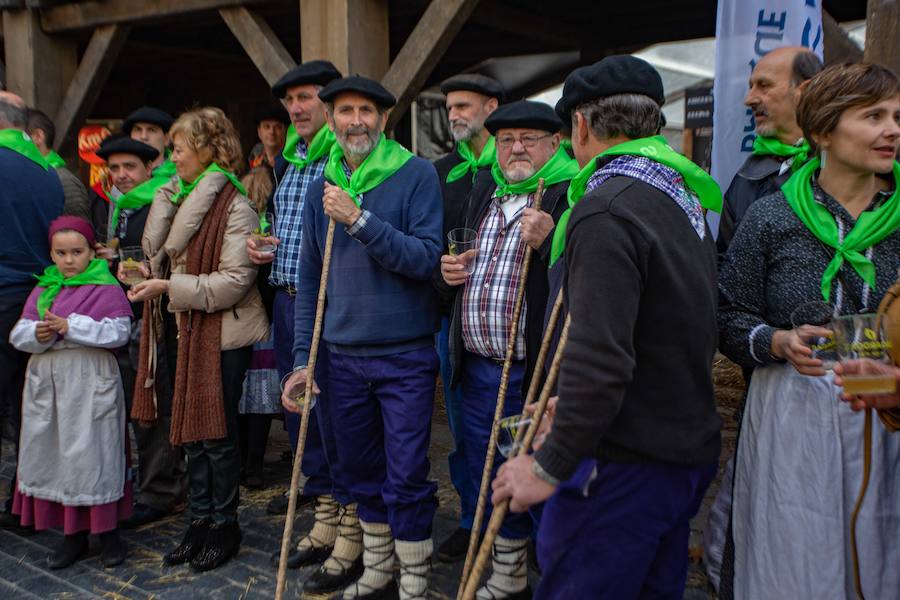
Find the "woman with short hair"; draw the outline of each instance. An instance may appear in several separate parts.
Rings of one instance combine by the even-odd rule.
[[[791,312],[808,302],[829,304],[832,316],[874,312],[900,267],[900,165],[894,160],[900,143],[900,84],[894,72],[874,64],[832,66],[813,78],[803,93],[798,109],[798,122],[817,155],[786,182],[780,191],[752,204],[736,234],[720,272],[720,350],[741,366],[754,368],[744,411],[736,459],[732,524],[735,544],[734,598],[839,598],[856,596],[849,525],[863,474],[863,417],[838,400],[840,390],[804,338],[829,334],[817,328],[800,331],[792,325]],[[900,514],[899,439],[876,425],[872,443],[872,475],[857,526],[862,590],[868,598],[900,598]]]
[[[170,437],[171,443],[183,446],[188,458],[190,525],[180,545],[163,559],[169,566],[189,562],[195,570],[205,571],[223,564],[236,554],[242,538],[237,519],[240,465],[237,424],[238,404],[253,344],[267,337],[268,322],[256,284],[257,269],[246,254],[246,240],[259,221],[234,173],[240,163],[241,149],[234,127],[219,108],[207,107],[188,111],[177,119],[170,131],[174,147],[172,155],[178,177],[159,190],[153,201],[143,235],[143,247],[150,260],[152,278],[133,287],[129,294],[132,301],[145,300],[140,360],[132,417],[137,422],[156,419],[153,391],[153,349],[161,332],[158,299],[165,294],[178,323],[178,351]]]

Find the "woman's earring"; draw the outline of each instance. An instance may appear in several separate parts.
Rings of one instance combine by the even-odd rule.
[[[825,149],[822,149],[820,155],[820,168],[825,168],[826,164],[827,152]]]

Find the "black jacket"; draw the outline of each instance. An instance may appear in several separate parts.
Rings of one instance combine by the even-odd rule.
[[[588,194],[575,206],[567,228],[565,303],[572,320],[558,381],[559,401],[551,433],[535,458],[547,472],[563,481],[569,478],[583,458],[597,458],[606,462],[654,462],[699,465],[715,463],[719,455],[721,422],[716,410],[712,378],[712,363],[717,341],[716,250],[708,227],[703,240],[696,234],[683,210],[666,194],[637,179],[617,175]]]
[[[549,292],[547,274],[553,231],[551,231],[538,251],[532,253],[532,261],[525,287],[525,303],[527,307],[524,326],[526,365],[522,394],[526,394],[534,369],[542,338],[544,314]],[[440,296],[452,307],[449,334],[449,350],[452,375],[451,384],[456,385],[460,381],[463,352],[461,309],[462,305],[462,286],[452,287],[446,285],[438,272],[434,282]],[[465,227],[477,230],[489,207],[496,184],[488,170],[482,170],[478,174],[473,188],[456,222],[446,228]],[[546,188],[542,201],[541,210],[550,214],[556,223],[567,207],[566,196],[568,181]]]
[[[737,172],[725,194],[722,214],[717,237],[717,249],[720,263],[737,229],[747,210],[756,200],[778,191],[791,175],[790,170],[783,174],[779,174],[784,159],[773,156],[764,156],[751,155]]]

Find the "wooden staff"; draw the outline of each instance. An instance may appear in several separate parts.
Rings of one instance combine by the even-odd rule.
[[[297,444],[292,470],[291,482],[289,490],[289,502],[281,546],[281,550],[277,575],[275,600],[282,600],[285,588],[288,556],[291,544],[302,460],[307,434],[310,408],[314,387],[314,376],[319,344],[323,322],[327,283],[329,274],[335,225],[334,219],[330,217],[327,232],[317,300],[316,312],[307,368],[307,378]]]
[[[496,439],[498,434],[498,423],[502,419],[512,360],[514,353],[522,307],[524,303],[524,294],[532,256],[532,248],[526,245],[525,253],[513,310],[504,362],[502,369],[493,421],[474,519],[462,575],[462,582],[460,586],[460,594],[465,584],[478,543],[486,505],[486,496],[490,483],[495,454]],[[545,183],[544,178],[539,178],[533,208],[540,211]]]
[[[510,500],[506,499],[494,507],[487,529],[472,570],[461,594],[462,600],[473,600],[488,560],[491,555],[492,547],[509,508]],[[522,456],[527,455],[543,416],[558,375],[561,358],[567,342],[571,318],[567,315],[564,323],[559,342],[530,424],[516,456]],[[548,332],[553,330],[548,326]]]

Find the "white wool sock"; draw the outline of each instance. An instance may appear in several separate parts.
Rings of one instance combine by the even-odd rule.
[[[501,600],[524,590],[527,586],[527,572],[526,555],[527,539],[519,539],[511,540],[498,536],[492,548],[492,573],[485,585],[476,592],[476,600]]]
[[[394,542],[389,525],[385,523],[368,523],[360,519],[359,523],[363,532],[363,562],[365,569],[361,578],[343,590],[343,599],[350,600],[368,594],[386,587],[391,581],[393,577],[394,553]]]
[[[302,537],[297,544],[297,549],[302,550],[313,548],[333,546],[337,537],[340,514],[340,505],[329,495],[317,496],[317,502],[315,510],[315,522],[310,532]]]
[[[433,543],[431,538],[420,541],[412,542],[397,540],[395,543],[397,555],[400,563],[400,573],[399,594],[400,600],[424,600],[426,590],[428,586],[428,578],[431,568],[431,558],[433,550]]]
[[[324,564],[324,568],[328,574],[337,575],[348,571],[359,556],[363,548],[363,534],[357,514],[357,503],[352,503],[344,507],[340,519],[337,538],[335,542],[333,551]]]

